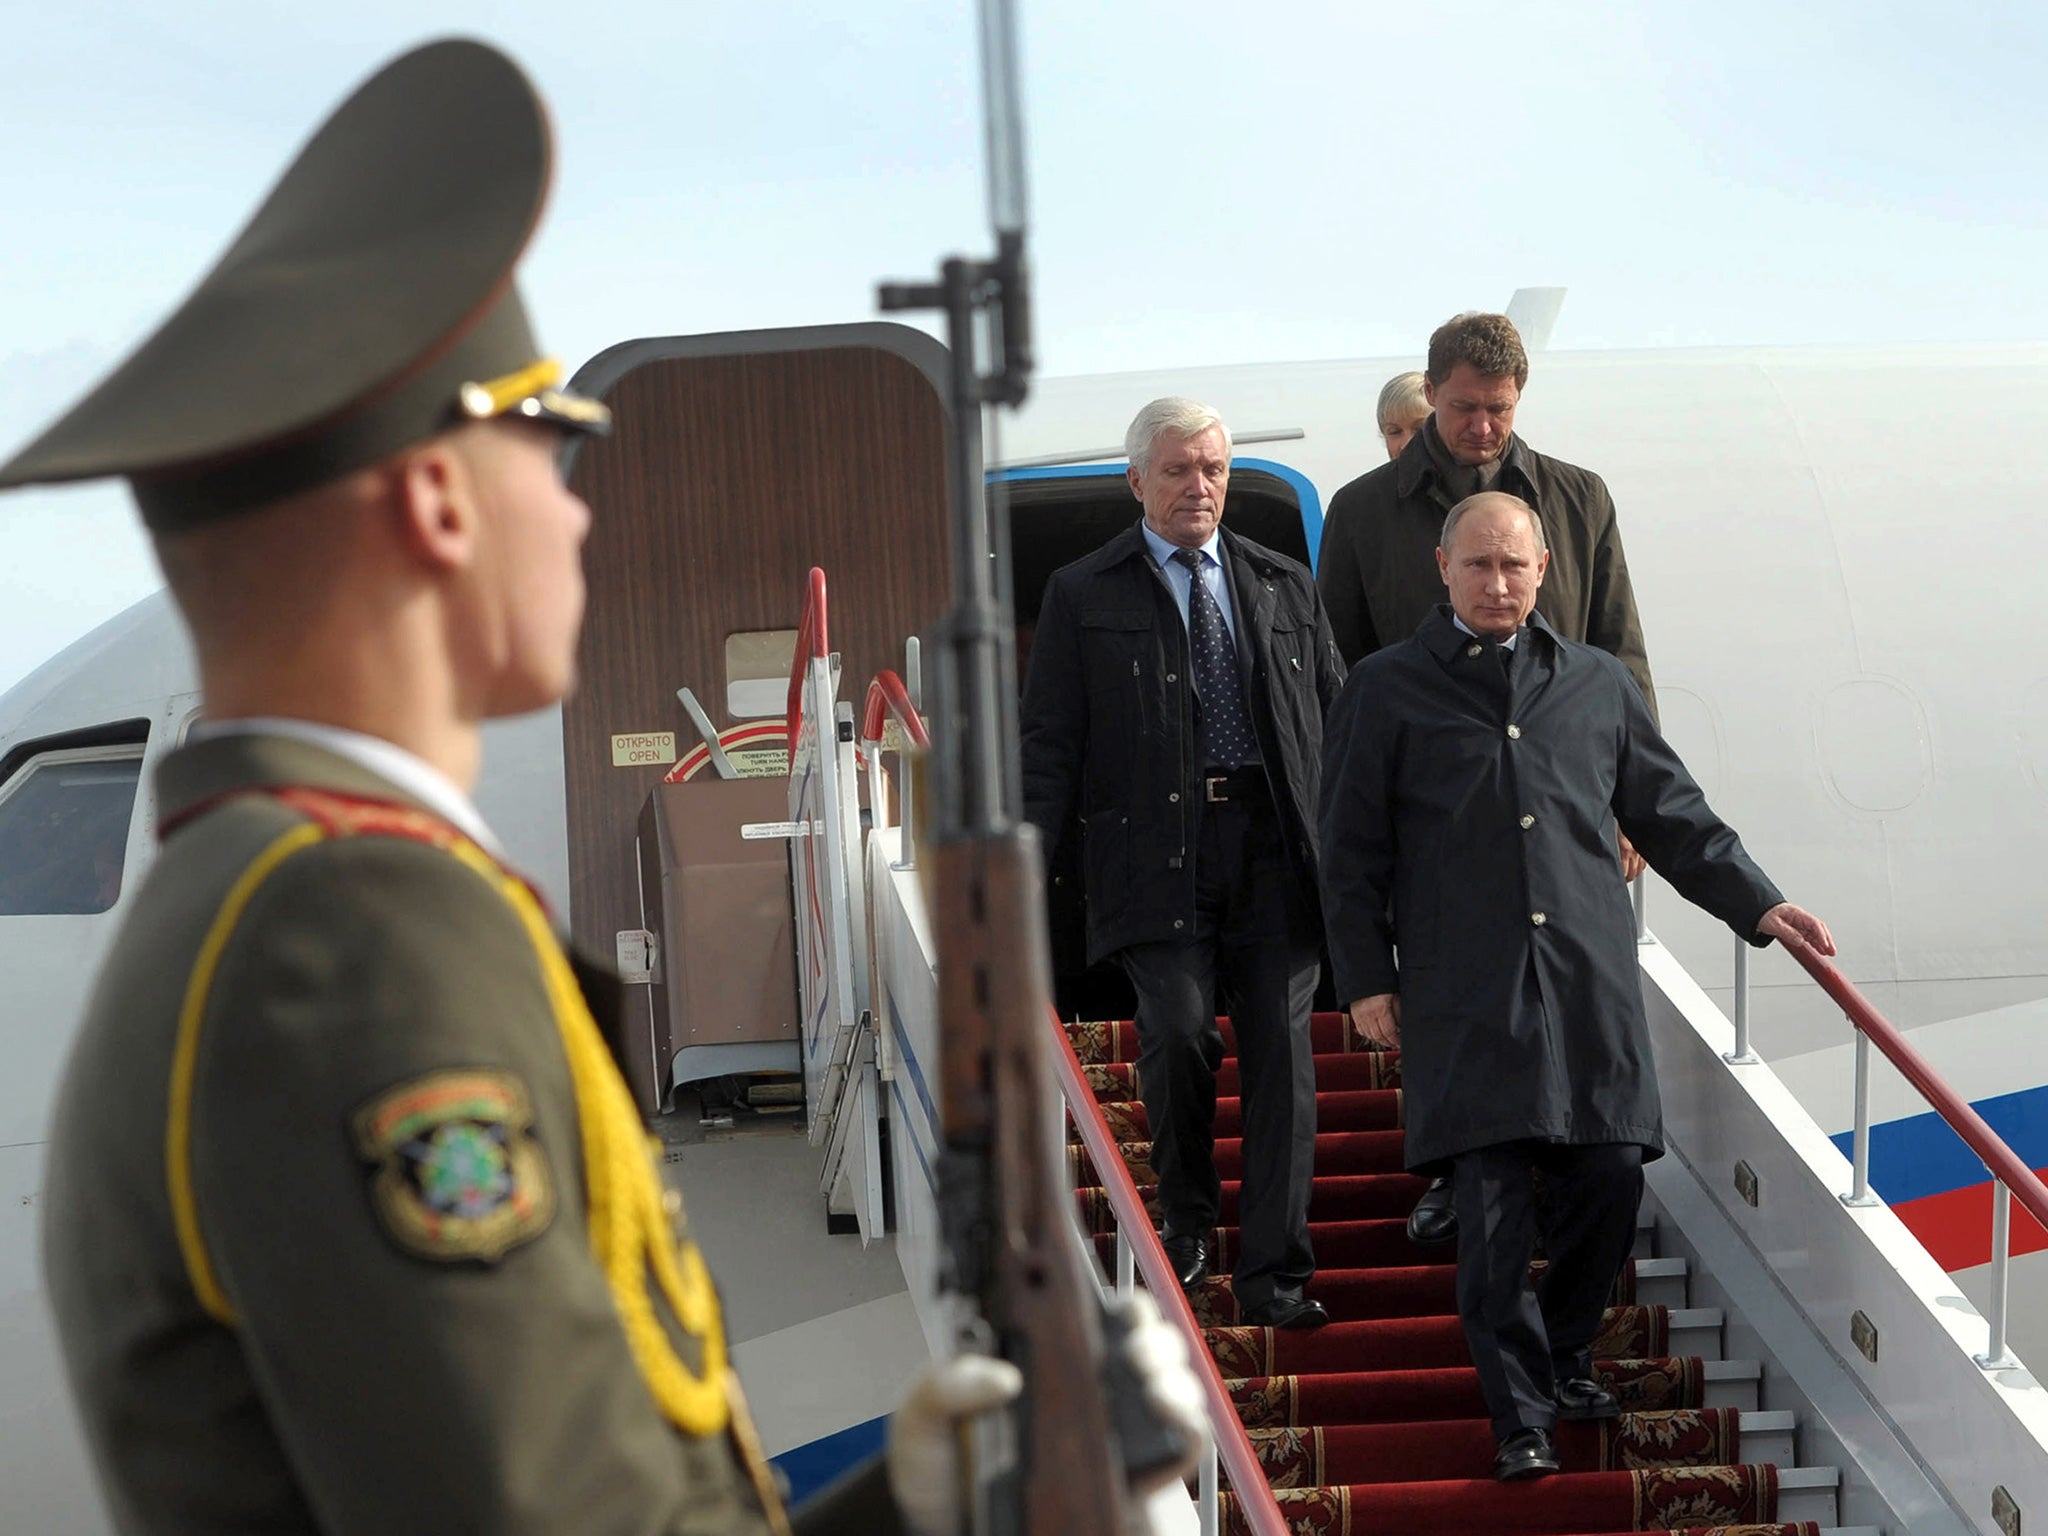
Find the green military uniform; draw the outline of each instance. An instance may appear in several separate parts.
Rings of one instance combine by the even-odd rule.
[[[535,897],[476,845],[367,769],[295,740],[231,735],[173,753],[158,774],[158,813],[169,833],[96,989],[60,1095],[50,1149],[46,1251],[51,1293],[87,1427],[121,1528],[141,1532],[667,1532],[749,1536],[778,1528],[742,1412],[730,1398],[714,1296],[685,1234],[677,1286],[663,1284],[655,1246],[670,1243],[666,1221],[634,1234],[623,1264],[600,1250],[655,1178],[648,1145]],[[887,1529],[888,1500],[874,1469],[797,1528]]]
[[[62,1344],[89,1441],[119,1527],[129,1533],[321,1532],[331,1536],[710,1533],[750,1536],[789,1529],[737,1391],[707,1270],[662,1192],[650,1144],[539,898],[469,836],[364,761],[275,731],[204,738],[163,759],[156,789],[162,845],[93,996],[61,1090],[48,1157],[45,1258]],[[445,41],[411,52],[373,77],[319,129],[212,273],[127,363],[0,470],[0,485],[125,475],[151,528],[166,534],[273,505],[466,423],[508,417],[602,431],[606,409],[558,390],[559,365],[538,357],[511,273],[540,216],[551,153],[544,109],[523,73],[482,44]],[[900,1523],[877,1462],[795,1519],[800,1532],[891,1532]]]

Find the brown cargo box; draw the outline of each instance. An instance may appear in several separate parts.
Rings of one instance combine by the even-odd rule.
[[[788,821],[789,780],[783,777],[727,780],[700,778],[655,786],[644,806],[639,823],[640,874],[648,928],[658,946],[652,986],[652,1083],[636,1086],[663,1100],[674,1083],[735,1072],[797,1067],[798,1008],[787,837],[761,834]],[[749,1047],[753,1049],[709,1050],[705,1047]]]

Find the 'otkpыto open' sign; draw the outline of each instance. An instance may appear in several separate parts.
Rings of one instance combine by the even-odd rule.
[[[676,762],[677,754],[675,732],[663,732],[616,734],[611,737],[613,765],[619,767],[666,764]]]

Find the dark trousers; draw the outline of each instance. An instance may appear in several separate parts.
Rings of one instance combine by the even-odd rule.
[[[1553,1427],[1556,1381],[1590,1374],[1590,1350],[1612,1290],[1631,1249],[1643,1183],[1640,1147],[1632,1144],[1566,1145],[1523,1140],[1458,1154],[1453,1163],[1453,1196],[1458,1223],[1457,1296],[1460,1315],[1497,1439],[1528,1427]],[[1527,1271],[1539,1227],[1548,1263],[1539,1283],[1532,1287]],[[1534,1177],[1541,1171],[1544,1197],[1538,1200]]]
[[[1194,930],[1187,939],[1130,946],[1117,955],[1137,994],[1138,1075],[1153,1142],[1152,1159],[1169,1230],[1206,1235],[1219,1218],[1220,1184],[1214,1161],[1215,1078],[1225,1051],[1217,1019],[1219,1001],[1234,1025],[1241,1079],[1244,1155],[1234,1289],[1241,1306],[1258,1306],[1278,1296],[1298,1297],[1315,1270],[1306,1217],[1313,1173],[1316,1093],[1309,1017],[1320,965],[1316,931],[1300,876],[1288,858],[1271,805],[1262,799],[1204,804],[1195,865],[1196,899]]]

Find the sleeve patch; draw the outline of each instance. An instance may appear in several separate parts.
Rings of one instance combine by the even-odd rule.
[[[524,1083],[508,1072],[478,1069],[441,1071],[408,1081],[383,1093],[356,1113],[353,1123],[355,1146],[370,1169],[372,1205],[388,1236],[406,1253],[436,1262],[493,1261],[544,1232],[555,1214],[555,1194],[547,1160],[533,1134],[531,1100]]]

